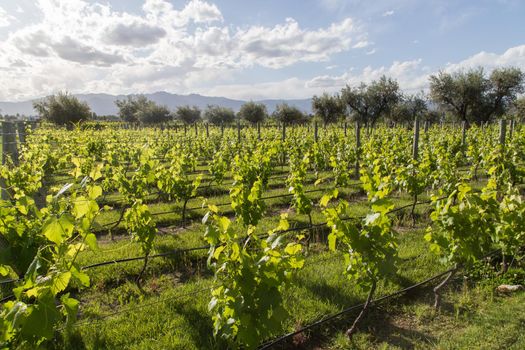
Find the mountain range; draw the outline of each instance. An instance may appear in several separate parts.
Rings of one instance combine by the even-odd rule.
[[[169,109],[174,110],[179,106],[187,105],[199,107],[202,111],[208,105],[217,105],[230,108],[237,112],[246,101],[231,99],[223,97],[216,97],[204,96],[197,94],[182,95],[165,92],[156,92],[151,94],[143,94],[149,99],[159,104],[167,106]],[[99,115],[116,115],[118,110],[115,104],[116,100],[124,99],[131,95],[90,94],[76,94],[75,96],[89,105],[92,111]],[[0,102],[0,114],[7,115],[14,115],[18,114],[28,116],[37,114],[33,109],[33,103],[33,102],[39,99],[16,102]],[[293,99],[289,100],[281,99],[273,99],[254,101],[266,105],[269,113],[273,112],[278,104],[285,103],[294,106],[307,113],[311,113],[311,99]]]

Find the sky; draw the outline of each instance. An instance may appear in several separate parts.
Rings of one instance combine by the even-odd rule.
[[[452,72],[482,66],[489,72],[496,67],[515,66],[525,71],[525,0],[256,0],[0,0],[0,101],[19,101],[45,96],[56,92],[125,94],[164,91],[181,94],[197,93],[209,96],[220,96],[238,99],[305,98],[325,92],[335,93],[345,86],[373,81],[384,75],[395,78],[406,93],[414,93],[428,88],[428,76],[442,70]]]

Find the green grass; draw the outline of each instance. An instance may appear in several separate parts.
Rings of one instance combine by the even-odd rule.
[[[207,307],[213,275],[206,265],[206,249],[150,260],[144,278],[142,292],[134,282],[144,262],[140,261],[117,264],[86,270],[91,277],[91,287],[73,294],[82,301],[80,320],[55,344],[56,348],[79,349],[226,349],[228,345],[212,336],[213,326]],[[525,342],[519,331],[523,323],[525,297],[521,294],[506,298],[493,296],[494,283],[478,287],[473,283],[465,284],[459,278],[446,290],[444,307],[439,311],[432,309],[433,296],[430,286],[374,306],[362,322],[354,339],[350,341],[343,335],[357,314],[352,313],[285,342],[283,348],[292,348],[296,345],[304,348],[327,349],[445,348],[449,349],[478,348],[525,348]],[[305,268],[298,273],[293,282],[284,292],[285,306],[290,316],[275,336],[289,332],[350,306],[363,302],[367,294],[343,276],[344,262],[341,254],[328,252],[325,243],[327,229],[319,231],[306,259]],[[399,234],[399,271],[390,280],[379,283],[376,296],[385,295],[423,280],[446,269],[429,250],[423,236],[431,208],[427,204],[416,207],[417,227],[411,227],[410,207],[391,216]],[[200,221],[206,209],[195,209],[188,212],[189,224],[185,229],[180,228],[181,204],[153,201],[149,205],[152,213],[171,211],[176,212],[155,216],[156,224],[162,228],[156,239],[152,254],[205,245],[203,235],[205,228]],[[99,231],[100,251],[80,253],[78,261],[81,266],[117,259],[142,255],[138,245],[131,242],[121,223],[110,237],[105,230]],[[287,212],[292,226],[307,226],[308,218],[304,215],[297,215],[289,208],[291,197],[266,200],[267,212],[257,227],[257,232],[262,234],[276,227],[281,213]],[[368,209],[365,197],[356,188],[340,189],[340,197],[351,201],[350,212],[353,217],[365,215]],[[289,193],[282,179],[270,180],[270,188],[263,197]],[[209,203],[229,202],[228,186],[224,186],[209,196]],[[117,221],[120,213],[117,207],[98,217],[98,224],[102,225]],[[396,207],[412,204],[412,199],[404,193],[396,193],[393,200]],[[312,213],[313,223],[324,223],[325,217],[317,210]],[[115,193],[106,197],[107,203],[115,205],[122,197]],[[200,207],[203,198],[190,200],[187,207]],[[223,214],[233,218],[234,213],[229,206],[221,207]],[[504,322],[508,314],[514,309],[518,316]],[[316,203],[323,193],[308,194]],[[500,328],[508,332],[498,343]],[[312,179],[305,189],[315,189]],[[420,201],[428,200],[428,194],[419,196]],[[234,224],[235,229],[242,230],[239,224]],[[513,346],[509,339],[517,339]],[[479,188],[481,182],[472,185]]]

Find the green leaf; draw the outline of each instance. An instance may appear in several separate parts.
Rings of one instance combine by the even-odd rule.
[[[69,283],[72,273],[68,271],[67,272],[63,272],[56,275],[52,277],[51,291],[53,295],[56,295],[66,289]]]
[[[44,225],[43,229],[43,233],[46,238],[52,242],[58,245],[62,244],[66,239],[70,238],[73,232],[74,226],[71,220],[66,215],[62,215],[60,218],[52,217],[48,219]]]
[[[336,247],[336,241],[337,237],[335,233],[333,232],[331,232],[328,236],[328,244],[329,248],[331,251],[335,251]]]
[[[90,187],[88,191],[88,197],[93,200],[94,200],[101,196],[103,192],[102,188],[100,186],[96,185],[91,187]]]
[[[97,238],[96,238],[95,234],[91,233],[87,234],[89,235],[86,235],[85,241],[91,250],[96,251],[98,250]]]

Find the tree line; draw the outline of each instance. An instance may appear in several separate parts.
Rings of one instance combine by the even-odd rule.
[[[353,120],[371,126],[380,121],[395,123],[409,123],[417,117],[432,122],[446,119],[478,124],[491,121],[509,115],[520,118],[525,116],[525,97],[520,95],[525,92],[525,74],[517,67],[496,68],[488,75],[482,67],[450,73],[442,71],[429,77],[429,93],[403,94],[396,80],[385,76],[368,84],[362,83],[355,86],[346,85],[339,93],[333,94],[326,93],[312,98],[312,115],[307,115],[297,108],[284,103],[277,106],[274,112],[269,114],[264,104],[251,101],[244,104],[236,114],[233,109],[215,105],[208,105],[206,109],[202,110],[195,106],[180,106],[173,111],[148,99],[144,95],[132,96],[115,102],[119,110],[118,115],[120,120],[133,123],[150,124],[163,123],[175,120],[188,124],[204,121],[216,125],[232,123],[237,120],[243,120],[255,124],[271,119],[277,122],[292,123],[302,123],[315,120],[325,124],[347,120]],[[65,91],[34,103],[34,107],[41,117],[57,124],[75,123],[95,118],[93,114],[86,103],[69,94]]]

